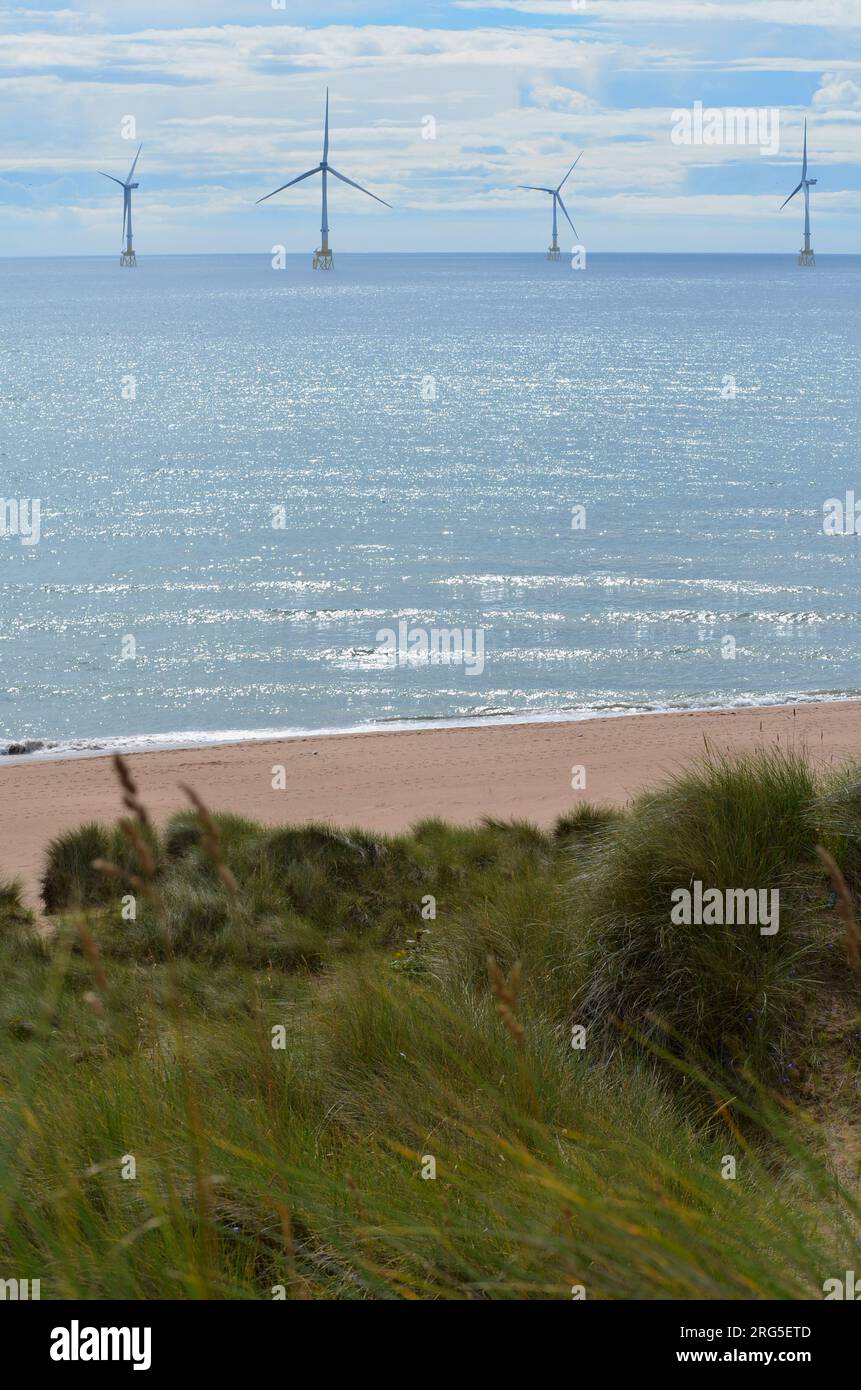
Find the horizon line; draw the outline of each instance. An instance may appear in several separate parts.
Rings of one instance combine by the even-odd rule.
[[[689,250],[644,250],[636,249],[591,251],[586,250],[590,258],[609,256],[645,256],[660,257],[683,256],[709,256],[729,258],[751,258],[777,256],[796,257],[797,250],[783,248],[763,251]],[[393,256],[469,256],[475,258],[495,258],[507,256],[522,256],[544,260],[545,252],[532,250],[485,251],[451,250],[443,251],[382,250],[378,251],[347,251],[338,253],[339,258],[365,256],[389,259]],[[140,260],[153,260],[171,257],[197,258],[218,257],[255,257],[271,260],[271,251],[164,251],[143,253]],[[87,260],[91,261],[114,260],[118,252],[70,253],[60,256],[47,256],[43,253],[13,255],[0,253],[0,261],[30,260],[45,261]],[[817,251],[817,259],[830,257],[861,258],[861,251]],[[286,253],[289,258],[303,258],[311,254],[304,249]]]

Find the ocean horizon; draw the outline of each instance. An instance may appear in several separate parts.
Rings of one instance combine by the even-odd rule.
[[[857,534],[826,535],[823,510],[856,486],[861,257],[823,256],[815,271],[800,273],[793,254],[590,254],[583,270],[527,253],[337,253],[333,275],[312,274],[309,251],[289,252],[283,271],[259,255],[147,256],[143,242],[135,272],[106,257],[0,260],[6,328],[2,341],[2,551],[0,745],[45,744],[30,757],[344,730],[554,719],[860,697]],[[402,625],[418,638],[394,659],[379,636]],[[460,635],[462,651],[434,660],[434,633]],[[483,659],[465,659],[480,634]]]

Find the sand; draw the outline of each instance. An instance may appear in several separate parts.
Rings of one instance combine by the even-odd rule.
[[[157,821],[187,804],[179,784],[190,783],[212,809],[230,810],[271,824],[315,819],[391,832],[405,829],[418,819],[433,816],[469,824],[485,815],[525,818],[546,826],[583,799],[620,806],[645,788],[651,788],[704,752],[704,737],[715,751],[738,751],[773,745],[806,749],[814,763],[835,765],[861,753],[861,700],[769,708],[640,715],[575,721],[337,735],[135,754],[128,760],[151,815]],[[39,877],[46,845],[52,836],[92,819],[114,820],[122,809],[111,759],[101,756],[0,766],[0,876],[20,878],[32,905],[37,906]],[[585,790],[571,790],[572,767],[585,767]],[[273,789],[273,768],[284,767],[284,789]]]

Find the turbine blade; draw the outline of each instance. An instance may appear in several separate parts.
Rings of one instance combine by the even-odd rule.
[[[319,165],[281,186],[261,199],[256,200],[256,205],[265,201],[285,189],[290,187],[321,171]]]
[[[123,225],[122,236],[123,244],[125,247],[126,237],[126,231],[129,208],[129,196],[127,191],[124,198],[123,215]]]
[[[393,207],[384,200],[369,192],[369,191],[329,166],[329,173],[345,183],[361,191],[373,199],[390,208]]]
[[[557,194],[559,192],[573,171],[582,156],[583,151],[579,154],[556,190]]]
[[[111,175],[107,174],[102,171],[98,171],[101,175],[107,178],[116,183],[121,187],[125,188],[125,184],[120,180]]]
[[[803,153],[802,181],[806,178],[807,170],[807,121],[805,117],[804,126]]]
[[[329,90],[327,86],[326,91],[324,135],[323,158],[323,162],[326,162],[328,156],[329,142]]]
[[[541,191],[553,195],[555,190],[539,186],[535,186],[519,185],[518,188],[533,191]]]
[[[564,204],[562,197],[557,190],[555,197],[575,236],[579,239],[577,232]]]
[[[141,144],[135,157],[127,178],[126,183],[131,183],[133,178],[136,167],[140,154],[143,145]]]
[[[803,187],[803,183],[799,183],[799,184],[788,197],[787,197],[782,205],[781,204],[781,211]]]

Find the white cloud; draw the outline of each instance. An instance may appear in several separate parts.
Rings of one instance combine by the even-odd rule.
[[[419,64],[425,73],[432,67],[500,67],[506,69],[578,69],[604,61],[663,61],[668,55],[656,49],[639,50],[615,43],[587,42],[569,32],[544,29],[479,28],[461,31],[391,25],[305,29],[299,27],[213,28],[140,31],[132,34],[51,35],[46,33],[12,34],[4,38],[2,64],[7,69],[115,72],[126,81],[138,74],[142,83],[154,77],[199,83],[258,79],[261,74],[290,75],[298,69],[309,72],[400,68],[407,63]]]
[[[861,28],[857,0],[778,0],[665,0],[582,0],[582,4],[568,0],[451,0],[455,7],[468,10],[514,11],[525,15],[567,17],[575,15],[586,20],[614,21],[621,26],[645,22],[656,22],[666,25],[683,22],[704,23],[751,23],[829,28]]]
[[[759,55],[755,57],[745,57],[728,60],[715,65],[720,70],[757,72],[804,73],[821,73],[826,69],[839,69],[850,71],[861,69],[861,59],[856,60],[831,57],[806,58],[798,56]]]
[[[829,72],[823,74],[821,84],[813,98],[814,105],[834,110],[841,108],[861,108],[861,86],[841,73]]]
[[[598,109],[598,104],[591,98],[582,92],[563,85],[538,81],[532,85],[529,95],[532,104],[545,109],[580,114],[592,113]]]
[[[94,15],[74,9],[39,10],[20,7],[0,7],[0,31],[17,30],[24,26],[35,26],[41,29],[48,27],[63,29],[82,29],[99,25],[100,20]]]

